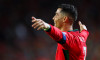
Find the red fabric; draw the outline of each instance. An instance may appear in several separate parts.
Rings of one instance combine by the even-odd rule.
[[[85,59],[85,55],[87,54],[85,54],[87,49],[85,48],[87,48],[86,45],[86,40],[89,34],[90,33],[86,30],[82,30],[80,34],[79,31],[76,31],[64,32],[66,39],[65,43],[63,44],[58,43],[56,54],[56,58],[55,56],[56,60],[66,60],[66,58],[64,57],[66,57],[63,50],[67,50],[69,55],[67,58],[69,58],[69,60],[84,60]],[[63,36],[64,37],[61,31],[62,30],[60,30],[57,28],[51,25],[49,26],[51,26],[51,30],[50,31],[46,31],[47,34],[53,39],[58,42],[59,41],[63,40]]]

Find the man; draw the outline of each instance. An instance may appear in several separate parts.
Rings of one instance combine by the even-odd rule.
[[[51,25],[47,23],[40,19],[35,19],[37,18],[32,17],[32,22],[33,22],[35,23],[31,26],[35,29],[37,28],[37,30],[43,29],[48,35],[56,41],[58,45],[57,47],[56,56],[56,60],[85,60],[86,58],[86,53],[87,49],[86,44],[86,40],[89,34],[89,32],[87,30],[86,26],[84,25],[79,21],[80,31],[76,30],[73,30],[73,24],[75,20],[76,22],[77,16],[77,12],[76,8],[72,5],[68,4],[61,4],[58,8],[54,17],[53,18],[54,22],[54,26]]]

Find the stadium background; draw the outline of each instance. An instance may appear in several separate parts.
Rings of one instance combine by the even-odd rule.
[[[86,25],[90,33],[89,37],[87,41],[87,45],[88,49],[87,54],[87,60],[100,60],[100,1],[98,0],[0,0],[0,60],[53,60],[55,59],[56,47],[57,47],[56,42],[51,39],[48,35],[43,32],[43,30],[39,31],[34,30],[31,26],[31,16],[36,16],[34,17],[42,19],[48,23],[52,24],[53,26],[53,22],[52,18],[54,15],[58,5],[64,3],[72,4],[76,6],[78,10],[78,19],[74,25],[75,28],[79,28],[78,24],[77,24],[79,20],[83,22],[82,23]]]

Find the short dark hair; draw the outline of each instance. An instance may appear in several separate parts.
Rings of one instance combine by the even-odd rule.
[[[62,9],[62,13],[63,11],[66,15],[66,13],[70,15],[74,20],[75,22],[77,19],[77,14],[78,16],[77,10],[75,6],[70,4],[62,4],[57,7]]]

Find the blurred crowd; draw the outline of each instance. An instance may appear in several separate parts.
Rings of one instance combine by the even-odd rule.
[[[76,6],[78,11],[78,19],[75,23],[74,26],[75,30],[76,28],[79,29],[78,22],[79,20],[83,22],[82,23],[86,25],[90,33],[89,38],[87,40],[87,48],[88,46],[87,53],[87,59],[85,60],[100,60],[100,36],[100,16],[100,1],[98,0],[0,0],[0,60],[55,60],[55,55],[56,51],[57,43],[48,36],[43,30],[37,31],[36,29],[34,30],[31,26],[31,17],[34,16],[37,18],[41,19],[48,23],[53,25],[53,21],[52,18],[54,15],[58,5],[64,3],[72,4]]]

